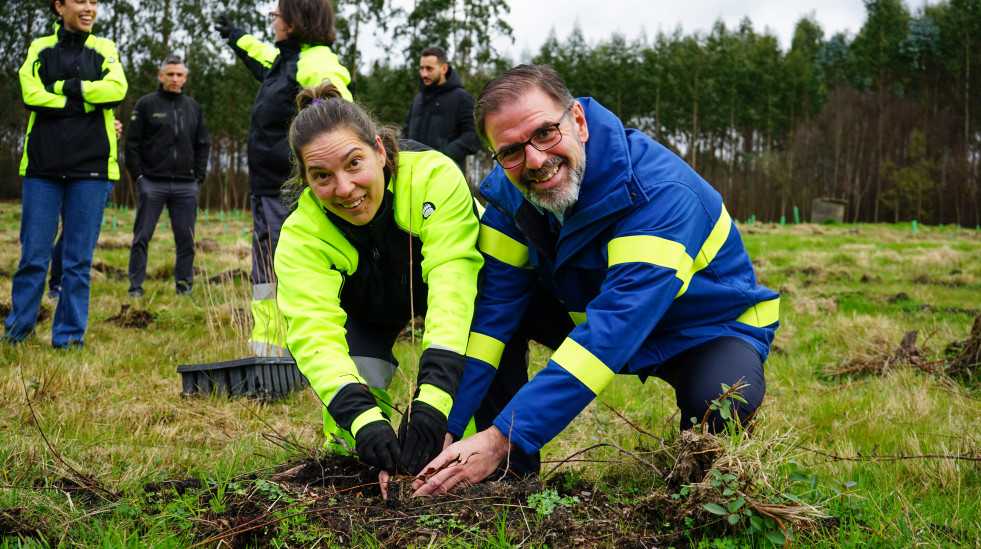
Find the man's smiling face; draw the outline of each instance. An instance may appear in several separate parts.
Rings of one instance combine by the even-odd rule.
[[[507,104],[499,110],[487,114],[485,120],[486,135],[495,151],[499,152],[532,139],[556,123],[563,139],[543,152],[527,142],[523,147],[524,161],[515,166],[505,170],[508,178],[533,204],[557,213],[561,212],[576,202],[585,169],[585,157],[584,144],[588,139],[588,130],[582,106],[575,102],[566,115],[562,105],[558,104],[543,91],[535,86],[516,101]]]

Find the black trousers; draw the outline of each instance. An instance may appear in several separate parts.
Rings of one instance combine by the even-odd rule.
[[[167,207],[170,217],[176,248],[174,271],[175,286],[178,292],[190,291],[193,285],[193,262],[195,254],[193,235],[196,221],[198,190],[198,183],[191,181],[175,181],[151,180],[146,176],[142,176],[138,183],[138,202],[128,269],[130,284],[129,291],[141,290],[146,276],[147,250],[163,208]]]
[[[761,406],[766,388],[762,358],[750,344],[738,338],[725,336],[703,343],[673,357],[658,367],[651,375],[669,383],[676,392],[676,403],[681,413],[679,425],[682,430],[692,427],[691,417],[701,422],[711,402],[723,393],[722,384],[731,386],[741,379],[749,384],[740,395],[747,403],[735,402],[735,411],[742,420],[748,418]],[[539,286],[516,334],[506,346],[496,375],[484,400],[474,415],[476,429],[480,431],[489,427],[511,399],[528,381],[528,340],[534,340],[554,351],[575,327],[564,306],[548,291]],[[519,477],[540,472],[540,453],[527,454],[515,448],[509,457],[510,472]],[[713,411],[708,420],[710,431],[717,432],[723,429],[725,421],[720,417],[718,411]]]

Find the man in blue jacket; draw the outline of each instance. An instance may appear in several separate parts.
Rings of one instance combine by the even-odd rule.
[[[457,455],[470,457],[428,478],[414,481],[415,495],[451,492],[461,483],[477,483],[502,464],[523,460],[537,468],[536,452],[569,424],[618,374],[658,377],[674,387],[683,429],[702,419],[724,385],[747,382],[733,413],[745,421],[760,407],[765,391],[764,364],[778,323],[779,294],[757,284],[752,263],[718,193],[681,159],[640,131],[624,128],[619,119],[591,98],[573,99],[559,74],[552,67],[520,65],[500,75],[486,85],[475,105],[476,130],[499,164],[478,189],[487,200],[478,244],[485,258],[485,276],[469,339],[467,368],[448,423],[449,435],[459,438],[471,416],[476,418],[479,432],[449,446],[428,465],[435,468]],[[528,383],[523,361],[501,360],[507,349],[538,336],[524,329],[548,325],[539,318],[560,303],[566,314],[551,319],[551,326],[569,325],[567,336],[557,344],[547,366]],[[710,429],[719,431],[725,423],[716,411],[708,419]]]

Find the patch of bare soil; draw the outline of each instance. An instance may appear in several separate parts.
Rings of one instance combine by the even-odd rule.
[[[909,295],[904,292],[900,292],[892,296],[886,297],[873,297],[873,299],[883,300],[891,304],[897,305],[907,311],[916,312],[940,312],[953,315],[977,315],[980,311],[974,308],[948,307],[937,307],[933,305],[924,303],[915,303]]]
[[[106,250],[122,249],[126,248],[127,249],[131,247],[131,243],[127,240],[112,240],[104,239],[106,240],[101,240],[97,243],[96,248]]]
[[[99,272],[106,276],[106,278],[113,280],[123,280],[127,278],[127,273],[121,269],[108,265],[103,262],[97,262],[92,264],[92,270]]]
[[[219,242],[215,239],[206,238],[195,242],[195,249],[202,252],[207,253],[212,253],[218,251],[220,248]]]
[[[449,540],[475,542],[500,535],[501,527],[508,542],[559,547],[615,546],[620,547],[650,547],[652,538],[663,535],[663,521],[648,521],[645,515],[636,515],[629,506],[614,503],[597,489],[579,486],[564,488],[561,476],[546,484],[536,477],[519,481],[488,481],[442,497],[411,498],[410,477],[396,478],[391,486],[388,500],[381,499],[376,471],[352,457],[332,456],[327,458],[300,462],[263,480],[256,479],[248,488],[226,495],[224,510],[203,512],[196,531],[196,540],[210,544],[221,541],[231,547],[263,546],[279,535],[286,535],[280,517],[301,512],[312,527],[330,532],[339,544],[355,544],[367,531],[384,547],[426,546]],[[571,508],[559,506],[546,517],[530,506],[527,498],[551,487],[560,497],[579,498]],[[675,547],[686,547],[686,541]]]
[[[128,303],[121,304],[119,314],[106,319],[106,322],[114,324],[118,326],[125,327],[142,329],[147,327],[155,321],[155,315],[145,310],[135,307]]]
[[[218,274],[207,279],[207,283],[212,284],[219,284],[229,282],[236,280],[242,280],[251,282],[251,274],[243,269],[233,269],[235,270],[226,271]]]
[[[3,268],[0,268],[0,278],[10,278],[12,277],[12,273]]]
[[[689,548],[689,540],[733,531],[733,527],[706,510],[705,504],[725,505],[721,492],[711,481],[710,468],[755,478],[755,471],[739,471],[723,464],[721,444],[713,435],[688,433],[672,449],[674,468],[647,469],[641,474],[658,476],[653,493],[629,496],[609,491],[568,474],[553,475],[543,482],[540,478],[493,480],[466,487],[449,496],[411,498],[411,477],[395,477],[390,485],[388,501],[381,498],[376,470],[349,456],[330,456],[283,464],[274,474],[233,480],[219,490],[194,479],[157,482],[144,487],[152,514],[177,498],[199,501],[197,516],[191,518],[195,541],[205,546],[242,547],[269,546],[274,538],[289,545],[302,546],[304,531],[328,533],[335,544],[356,546],[370,536],[381,547],[436,546],[448,542],[480,545],[490,539],[500,544],[556,547]],[[545,514],[531,496],[548,493],[564,502]],[[805,522],[785,516],[787,526],[806,526]],[[771,505],[769,513],[786,512]],[[220,502],[212,500],[220,493],[225,494]],[[295,517],[302,517],[302,527],[298,527]]]
[[[931,278],[925,275],[920,275],[912,279],[912,282],[919,284],[930,285],[935,285],[951,287],[962,287],[966,284],[963,280],[957,279],[949,279],[939,280]]]

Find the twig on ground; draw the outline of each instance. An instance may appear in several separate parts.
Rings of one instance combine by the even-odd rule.
[[[643,459],[634,453],[626,450],[612,443],[599,443],[574,453],[559,462],[542,477],[548,477],[557,469],[562,465],[569,461],[576,456],[597,448],[604,447],[610,447],[632,457],[640,462],[656,471],[658,470],[657,466]]]
[[[919,459],[936,459],[957,460],[981,462],[981,457],[969,455],[968,453],[958,455],[942,454],[896,455],[888,455],[880,456],[875,454],[876,447],[874,447],[872,455],[862,455],[860,449],[855,457],[838,455],[840,454],[829,453],[801,446],[800,448],[806,451],[823,456],[827,457],[834,461],[849,461],[882,462],[897,461]]]

